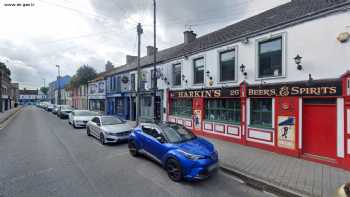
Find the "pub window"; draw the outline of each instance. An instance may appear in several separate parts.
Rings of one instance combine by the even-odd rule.
[[[255,99],[251,99],[250,108],[250,126],[254,127],[263,128],[272,128],[272,99],[270,98],[257,98]]]
[[[181,86],[181,64],[179,63],[177,64],[173,64],[173,85],[176,86]]]
[[[194,59],[193,62],[194,78],[194,84],[200,84],[204,83],[204,58],[202,57],[200,58]]]
[[[219,54],[220,64],[220,81],[234,81],[235,79],[235,51],[234,49],[232,50],[222,52]]]
[[[233,124],[240,124],[240,100],[238,99],[208,99],[206,100],[205,101],[205,119],[208,121],[219,122]]]
[[[192,99],[173,99],[172,102],[171,115],[177,116],[190,118],[192,115]]]
[[[258,47],[258,76],[259,78],[270,77],[277,77],[282,76],[282,37],[278,37],[270,40],[259,42]]]

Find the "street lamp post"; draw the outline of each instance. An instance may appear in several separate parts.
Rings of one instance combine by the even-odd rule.
[[[140,90],[141,82],[140,77],[141,79],[141,67],[140,63],[141,49],[141,35],[143,32],[142,26],[140,22],[137,26],[138,44],[138,50],[137,67],[137,94],[136,111],[136,121],[138,126],[140,122],[141,105]]]
[[[157,121],[158,117],[157,116],[157,106],[156,108],[157,102],[156,96],[157,92],[157,76],[156,61],[157,57],[156,34],[156,0],[153,0],[154,22],[154,46],[153,57],[154,63],[153,68],[154,66],[153,73],[153,117],[154,121]]]
[[[57,104],[60,105],[61,103],[61,92],[60,87],[61,89],[60,84],[60,65],[56,65],[56,66],[58,69],[58,75],[57,79],[58,85],[58,99]]]

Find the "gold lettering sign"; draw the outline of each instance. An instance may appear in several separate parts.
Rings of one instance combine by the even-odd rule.
[[[248,96],[252,97],[267,96],[269,97],[274,96],[340,96],[342,91],[341,90],[341,83],[340,81],[336,81],[331,84],[317,84],[307,85],[303,84],[299,85],[286,85],[282,86],[262,87],[248,87]]]
[[[178,91],[174,93],[176,94],[172,94],[171,93],[172,97],[185,98],[195,98],[202,97],[211,98],[230,97],[239,97],[240,95],[240,89],[238,88],[225,88],[221,89],[203,90],[190,90]]]

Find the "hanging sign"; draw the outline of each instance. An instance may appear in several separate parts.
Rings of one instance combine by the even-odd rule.
[[[293,149],[295,149],[295,120],[296,120],[294,116],[278,116],[278,146],[282,148]]]
[[[247,93],[248,97],[255,97],[266,96],[270,97],[275,96],[342,96],[342,87],[341,80],[335,80],[333,81],[315,81],[300,83],[294,83],[283,85],[271,85],[253,86],[247,88]]]

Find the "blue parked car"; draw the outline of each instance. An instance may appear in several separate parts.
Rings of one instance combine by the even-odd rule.
[[[162,165],[167,172],[170,179],[177,182],[183,180],[187,180],[191,181],[204,179],[210,176],[218,167],[218,154],[213,145],[206,140],[196,136],[188,129],[180,125],[168,123],[157,124],[149,123],[141,123],[138,127],[134,129],[129,138],[128,144],[129,150],[132,156],[144,155],[154,160]]]

